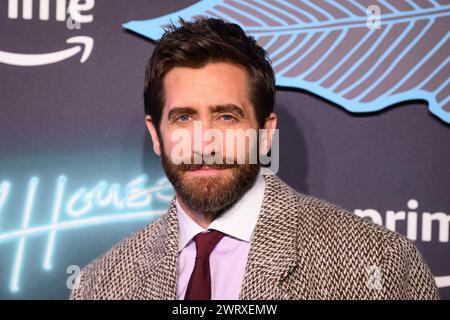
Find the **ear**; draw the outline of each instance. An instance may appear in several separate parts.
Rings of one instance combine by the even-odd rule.
[[[265,123],[263,128],[267,130],[267,135],[264,136],[263,141],[261,141],[260,148],[260,152],[263,154],[267,154],[272,147],[272,142],[277,123],[277,118],[276,114],[272,112],[266,119]]]
[[[161,150],[159,137],[157,131],[150,115],[146,115],[146,119],[145,117],[147,128],[151,136],[151,137],[153,144],[153,149],[156,155],[157,154],[159,157],[161,154]]]

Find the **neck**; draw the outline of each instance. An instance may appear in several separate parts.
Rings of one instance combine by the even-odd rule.
[[[203,228],[207,229],[214,219],[212,215],[206,214],[192,210],[183,200],[177,193],[177,199],[185,213],[194,221]]]

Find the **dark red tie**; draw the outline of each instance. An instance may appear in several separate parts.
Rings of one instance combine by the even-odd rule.
[[[184,300],[211,300],[211,282],[209,258],[212,251],[219,241],[223,238],[224,234],[215,230],[209,231],[211,232],[197,234],[194,238],[196,245],[197,254],[196,255],[194,268],[189,280],[189,281]]]

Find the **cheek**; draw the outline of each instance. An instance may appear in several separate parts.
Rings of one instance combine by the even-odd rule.
[[[236,131],[232,134],[224,135],[224,151],[226,152],[227,156],[236,159],[248,159],[253,157],[256,155],[253,155],[254,151],[257,150],[258,138],[258,130],[253,128],[247,128],[245,129]]]
[[[170,155],[170,151],[172,148],[171,135],[170,131],[166,128],[167,127],[162,126],[160,128],[160,134],[159,138],[161,147],[161,151],[163,154],[163,151],[166,155]]]
[[[162,132],[163,141],[164,146],[163,151],[167,157],[169,157],[174,164],[186,163],[190,163],[193,147],[194,140],[192,131],[186,128],[167,128]]]

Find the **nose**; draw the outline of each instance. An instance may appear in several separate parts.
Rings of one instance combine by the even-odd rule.
[[[221,154],[220,153],[222,145],[222,135],[221,131],[214,127],[214,123],[208,118],[207,118],[196,121],[194,124],[194,131],[192,145],[192,149],[194,156],[199,157],[197,156],[205,157],[205,155],[209,156],[213,156],[217,153]]]

